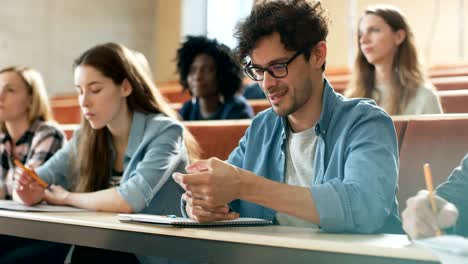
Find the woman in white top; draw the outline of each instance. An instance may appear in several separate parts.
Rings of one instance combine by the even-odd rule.
[[[417,53],[413,34],[402,12],[396,7],[389,5],[376,5],[366,9],[359,22],[358,41],[359,50],[357,55],[350,85],[346,95],[350,97],[365,97],[373,99],[391,115],[413,115],[442,113],[440,101],[434,91],[434,86],[426,80],[422,72]]]

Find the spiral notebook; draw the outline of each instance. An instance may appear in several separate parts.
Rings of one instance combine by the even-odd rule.
[[[265,225],[269,225],[273,223],[268,220],[256,218],[239,218],[234,220],[218,221],[214,222],[202,223],[196,221],[188,218],[177,217],[173,215],[160,215],[138,214],[118,214],[118,220],[124,222],[139,222],[150,223],[183,227],[203,227],[226,226],[248,226]]]

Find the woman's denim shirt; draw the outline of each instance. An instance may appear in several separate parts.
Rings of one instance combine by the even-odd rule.
[[[122,197],[132,208],[134,212],[157,214],[175,214],[180,215],[180,199],[183,189],[173,181],[171,176],[173,172],[184,172],[187,164],[187,153],[183,141],[183,128],[179,123],[161,114],[146,114],[134,111],[127,148],[124,158],[124,170],[120,185],[116,187],[118,192]],[[73,167],[70,161],[70,154],[76,150],[79,131],[77,131],[70,142],[43,165],[36,170],[37,174],[49,184],[59,184],[65,187],[70,187],[72,183]],[[112,158],[111,164],[106,164],[112,168],[115,158],[113,147],[109,139]]]

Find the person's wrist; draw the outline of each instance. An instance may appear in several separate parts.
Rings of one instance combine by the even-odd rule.
[[[63,200],[64,205],[70,205],[73,203],[71,202],[73,197],[72,196],[73,194],[72,193],[67,191],[65,196]]]
[[[249,197],[251,183],[251,179],[252,173],[246,170],[242,170],[244,169],[237,168],[238,172],[239,187],[238,188],[239,191],[238,198],[242,200],[247,200],[248,195]]]

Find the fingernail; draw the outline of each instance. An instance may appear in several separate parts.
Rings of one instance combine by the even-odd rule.
[[[173,179],[177,182],[179,182],[180,177],[181,173],[177,172],[174,172],[172,175]]]
[[[193,165],[190,165],[186,167],[186,172],[189,173],[196,173],[197,171],[197,167]]]

